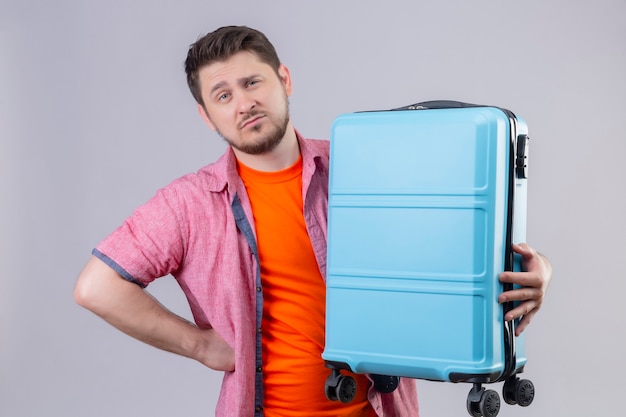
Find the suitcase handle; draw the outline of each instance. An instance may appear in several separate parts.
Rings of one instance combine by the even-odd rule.
[[[483,107],[488,107],[488,106],[469,103],[459,101],[449,100],[435,100],[431,101],[426,101],[413,104],[397,108],[391,110],[414,110],[437,109],[460,108]]]

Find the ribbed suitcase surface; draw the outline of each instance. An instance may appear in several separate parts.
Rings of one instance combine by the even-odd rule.
[[[525,167],[515,168],[517,146],[525,151],[527,128],[525,122],[500,108],[482,106],[463,108],[362,112],[339,116],[332,126],[329,195],[326,344],[323,356],[330,368],[348,368],[355,372],[457,382],[495,382],[505,371],[508,345],[502,307],[496,300],[503,289],[497,275],[506,269],[520,269],[510,253],[510,242],[525,242],[526,188]],[[523,336],[515,339],[513,371],[523,368],[525,361]]]

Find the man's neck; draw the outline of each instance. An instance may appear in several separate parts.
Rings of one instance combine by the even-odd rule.
[[[296,163],[299,157],[300,153],[299,145],[295,131],[290,124],[282,141],[271,151],[264,154],[257,155],[253,155],[245,153],[233,148],[236,158],[244,165],[257,171],[270,172],[280,171],[289,167]]]

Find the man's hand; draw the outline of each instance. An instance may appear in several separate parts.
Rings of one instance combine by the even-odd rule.
[[[502,283],[510,283],[515,284],[521,287],[513,290],[503,292],[499,297],[498,301],[501,303],[510,302],[520,302],[515,308],[506,313],[505,320],[508,321],[522,318],[516,328],[515,333],[517,337],[523,332],[530,323],[535,315],[541,307],[547,290],[552,277],[552,267],[548,259],[524,243],[517,245],[513,245],[513,250],[522,257],[522,268],[524,272],[515,272],[507,271],[500,274],[499,278]]]
[[[235,355],[233,350],[227,342],[213,329],[206,329],[202,330],[205,343],[200,345],[198,350],[193,356],[195,359],[209,368],[219,371],[235,371]]]

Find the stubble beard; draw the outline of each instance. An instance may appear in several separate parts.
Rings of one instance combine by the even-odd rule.
[[[255,142],[244,143],[244,141],[239,141],[239,143],[225,136],[217,129],[217,133],[231,146],[241,152],[251,155],[261,155],[273,151],[282,141],[286,133],[290,118],[289,115],[288,101],[286,101],[284,113],[284,117],[276,123],[271,119],[271,124],[270,129],[267,134],[259,138]],[[258,125],[251,128],[250,130],[254,132],[259,132],[263,126]],[[261,112],[253,110],[248,115],[246,119],[253,117]]]

